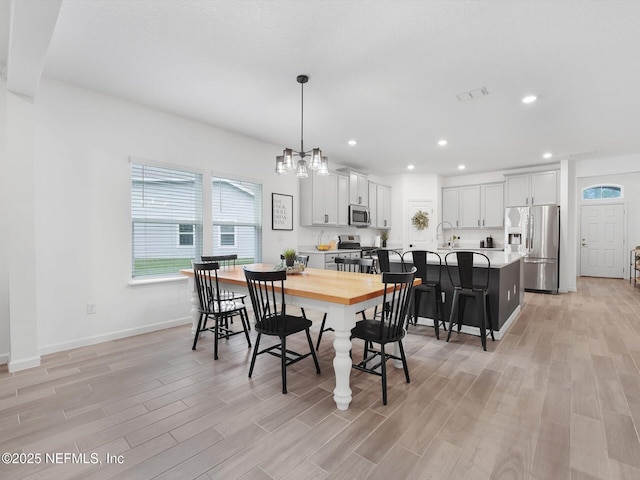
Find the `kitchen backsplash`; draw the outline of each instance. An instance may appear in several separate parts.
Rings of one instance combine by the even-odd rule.
[[[319,243],[327,243],[334,239],[338,243],[338,235],[349,234],[361,235],[361,244],[367,246],[375,245],[375,237],[381,234],[381,230],[374,228],[357,228],[343,227],[339,228],[313,227],[300,227],[298,241],[300,245],[315,245]],[[480,240],[484,240],[491,234],[494,248],[504,248],[504,229],[480,229],[476,230],[470,229],[454,229],[454,234],[460,238],[456,242],[456,247],[469,248],[480,248]],[[401,231],[395,232],[393,226],[389,231],[390,237],[387,243],[389,248],[401,248],[403,240]],[[442,237],[440,234],[437,242],[442,242]],[[322,238],[319,237],[322,232]]]

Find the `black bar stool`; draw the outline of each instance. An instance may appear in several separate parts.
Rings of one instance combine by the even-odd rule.
[[[492,327],[488,292],[489,286],[490,259],[482,253],[470,251],[457,251],[448,253],[445,257],[445,262],[450,280],[454,288],[447,340],[448,343],[453,329],[453,323],[457,313],[458,332],[460,332],[464,314],[466,300],[470,297],[474,299],[478,310],[480,334],[483,348],[486,352],[486,330],[488,326],[492,340],[495,340]],[[455,255],[456,263],[452,262]]]
[[[422,250],[412,250],[405,252],[402,256],[402,262],[404,266],[408,261],[404,256],[411,255],[413,265],[417,270],[416,277],[421,279],[422,283],[413,288],[414,300],[413,314],[411,319],[416,326],[421,305],[425,298],[431,303],[431,307],[434,330],[437,339],[439,339],[439,327],[441,323],[445,331],[447,330],[444,318],[444,306],[442,298],[441,278],[442,272],[442,260],[439,254],[435,252]]]

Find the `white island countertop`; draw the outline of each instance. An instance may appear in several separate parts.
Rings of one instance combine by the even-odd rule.
[[[522,256],[516,253],[507,253],[503,251],[482,251],[481,253],[487,256],[490,260],[491,268],[501,268],[521,260]],[[437,252],[441,255],[443,264],[444,264],[444,256],[451,252],[448,250],[440,250]],[[449,257],[449,263],[456,264],[456,258],[454,254]],[[480,266],[487,265],[483,262],[475,262]]]
[[[485,255],[489,258],[491,268],[501,268],[519,261],[524,257],[517,253],[506,253],[503,251],[482,251],[481,253]],[[443,267],[445,264],[445,256],[449,253],[455,253],[462,250],[455,250],[452,252],[449,250],[439,250],[441,249],[435,251],[441,256]],[[449,263],[453,265],[457,264],[455,255],[451,255],[449,258]],[[486,262],[477,261],[474,265],[481,266],[486,266]]]

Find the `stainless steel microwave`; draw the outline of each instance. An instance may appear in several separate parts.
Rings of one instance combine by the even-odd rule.
[[[370,212],[368,207],[361,205],[354,205],[349,205],[349,225],[355,226],[361,228],[365,227],[369,227],[371,222],[371,217]]]

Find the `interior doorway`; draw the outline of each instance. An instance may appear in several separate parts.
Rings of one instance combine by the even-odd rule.
[[[580,276],[619,278],[624,278],[624,240],[623,236],[624,214],[624,204],[601,204],[599,205],[581,205],[580,242]]]

